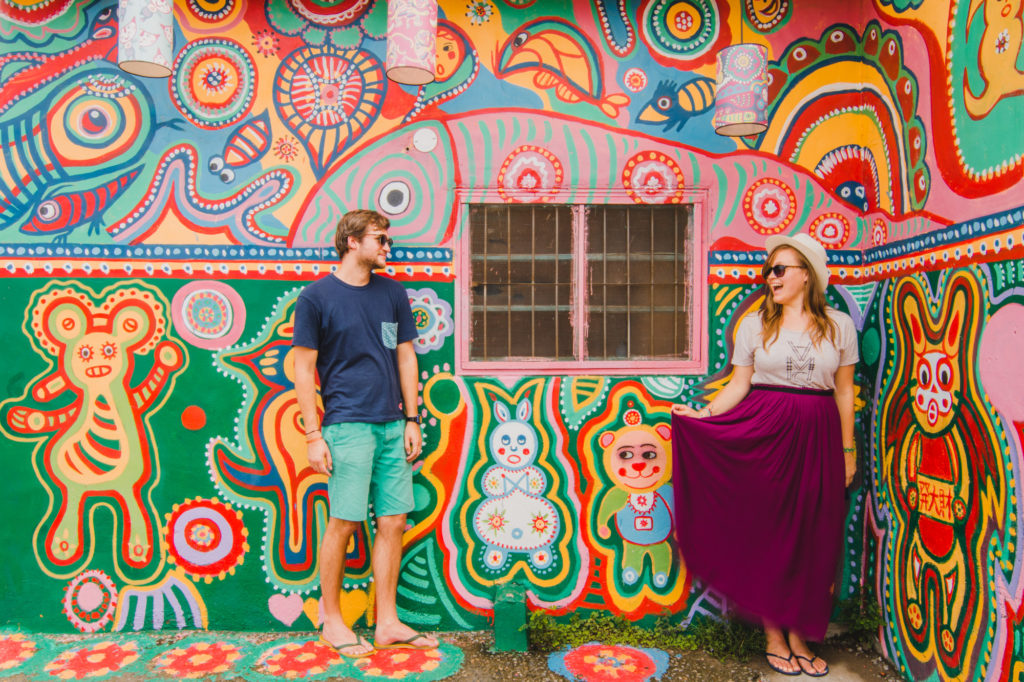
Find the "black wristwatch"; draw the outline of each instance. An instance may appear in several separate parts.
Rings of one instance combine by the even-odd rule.
[[[419,415],[415,415],[413,416],[405,416],[405,421],[408,422],[413,422],[417,424],[421,424],[421,419]]]

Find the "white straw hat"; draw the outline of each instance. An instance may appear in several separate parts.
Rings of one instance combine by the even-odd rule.
[[[793,236],[779,235],[768,236],[765,243],[766,252],[770,254],[777,248],[781,246],[791,247],[801,253],[815,272],[820,289],[823,294],[829,282],[829,271],[827,265],[826,251],[823,245],[807,233],[801,233]]]

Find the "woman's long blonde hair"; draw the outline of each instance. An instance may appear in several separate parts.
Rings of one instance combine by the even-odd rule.
[[[769,254],[766,261],[765,270],[772,265],[777,254],[784,249],[790,249],[796,256],[799,263],[805,270],[808,276],[804,297],[804,310],[810,313],[812,318],[810,333],[813,344],[818,347],[823,339],[834,345],[838,328],[836,323],[827,314],[827,303],[815,270],[811,267],[809,262],[799,250],[786,245],[779,245]],[[782,320],[783,307],[774,302],[766,277],[765,298],[761,311],[762,331],[762,342],[764,350],[777,339]]]

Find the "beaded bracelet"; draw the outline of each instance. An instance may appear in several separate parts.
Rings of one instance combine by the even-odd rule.
[[[848,446],[850,447],[843,447],[843,450],[844,454],[856,453],[856,447],[852,446]]]

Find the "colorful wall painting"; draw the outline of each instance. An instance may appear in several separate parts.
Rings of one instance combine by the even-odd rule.
[[[310,630],[319,623],[318,546],[327,513],[324,480],[305,463],[292,380],[290,316],[299,287],[333,271],[333,225],[350,208],[373,208],[389,217],[396,242],[385,274],[405,284],[416,316],[426,451],[417,469],[398,599],[403,617],[425,629],[486,629],[496,589],[505,581],[525,582],[530,609],[614,612],[638,621],[667,611],[681,621],[722,614],[726,605],[689,575],[674,546],[672,501],[667,409],[673,401],[701,401],[724,387],[735,326],[760,306],[761,247],[768,235],[810,232],[830,250],[833,285],[829,303],[851,313],[862,335],[857,402],[863,468],[851,490],[839,598],[878,598],[884,618],[879,642],[907,679],[1013,679],[1024,671],[1024,569],[1017,545],[1023,406],[1016,374],[1024,253],[1021,8],[1015,0],[877,3],[851,15],[848,4],[705,0],[599,2],[440,0],[436,81],[416,88],[385,79],[386,4],[365,2],[323,7],[301,2],[174,3],[176,61],[167,80],[139,79],[116,68],[116,13],[113,1],[66,0],[0,6],[0,296],[9,361],[0,367],[0,426],[6,439],[3,543],[10,568],[0,578],[7,626],[46,631]],[[470,274],[460,268],[467,202],[659,204],[698,200],[709,268],[701,290],[707,317],[705,366],[679,374],[533,374],[528,367],[487,377],[462,371],[454,347],[468,332],[458,315]],[[771,80],[769,129],[757,138],[728,139],[713,133],[715,54],[742,39],[767,47]],[[375,596],[367,552],[375,530],[372,517],[350,546],[343,610],[350,621],[371,622]]]

